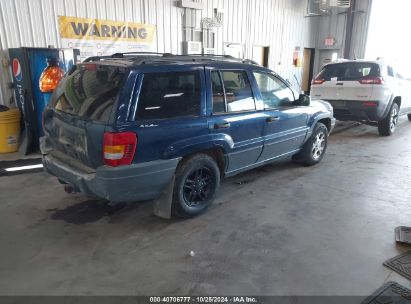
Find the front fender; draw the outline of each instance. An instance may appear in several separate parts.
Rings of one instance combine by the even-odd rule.
[[[308,130],[306,139],[310,138],[310,137],[313,132],[314,128],[319,121],[325,119],[330,119],[331,123],[331,129],[328,131],[332,132],[331,131],[335,124],[335,118],[328,112],[316,112],[315,114],[310,117],[308,122],[309,130]]]

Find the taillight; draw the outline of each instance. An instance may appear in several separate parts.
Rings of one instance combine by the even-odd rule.
[[[117,133],[104,133],[103,148],[103,160],[105,164],[109,166],[116,167],[124,165],[130,165],[132,162],[135,154],[137,143],[137,135],[132,132],[121,132]]]
[[[359,80],[360,83],[363,84],[372,84],[381,85],[385,84],[385,82],[383,78],[381,77],[374,77],[372,78],[367,78]]]
[[[321,78],[316,78],[312,80],[312,85],[319,85],[324,83],[325,81],[325,79]]]

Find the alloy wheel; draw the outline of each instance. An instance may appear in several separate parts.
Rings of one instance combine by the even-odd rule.
[[[312,149],[312,156],[314,160],[318,160],[322,155],[324,151],[326,142],[325,140],[326,136],[324,132],[321,132],[317,134],[314,139]]]
[[[391,132],[394,132],[396,128],[398,121],[398,110],[394,107],[392,110],[390,120],[390,128]]]
[[[197,206],[208,200],[212,194],[213,182],[213,178],[212,171],[208,168],[204,166],[201,166],[189,174],[186,179],[183,186],[183,196],[186,203],[189,207]]]

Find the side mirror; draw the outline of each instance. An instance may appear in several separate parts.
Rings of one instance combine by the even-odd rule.
[[[298,101],[298,105],[301,106],[308,106],[310,105],[311,97],[305,94],[300,94]]]

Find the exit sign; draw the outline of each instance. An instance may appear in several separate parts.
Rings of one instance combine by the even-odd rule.
[[[329,37],[325,39],[324,42],[325,46],[334,46],[336,41],[335,40],[334,38],[330,37]]]

